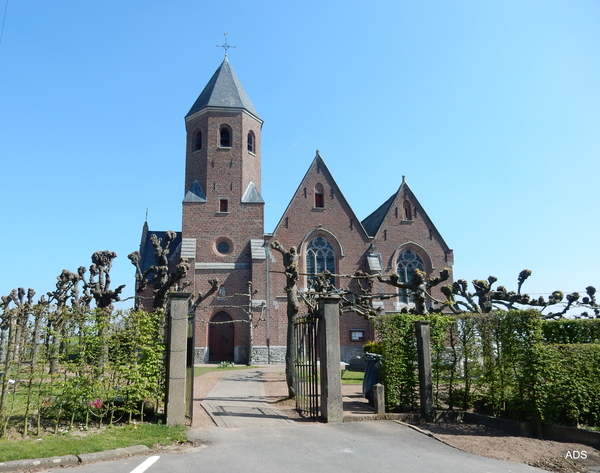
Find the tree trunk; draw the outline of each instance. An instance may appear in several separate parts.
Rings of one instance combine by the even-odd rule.
[[[299,309],[297,286],[295,285],[290,288],[286,288],[287,296],[287,317],[288,321],[287,328],[286,368],[286,380],[288,387],[288,393],[290,398],[294,398],[296,395],[296,387],[297,377],[295,365],[297,356],[297,335],[295,323]]]

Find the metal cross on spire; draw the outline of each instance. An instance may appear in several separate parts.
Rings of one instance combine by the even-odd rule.
[[[228,37],[227,39],[228,34],[226,33],[224,33],[225,39],[225,41],[223,45],[218,45],[215,47],[220,47],[224,48],[225,52],[225,57],[227,57],[227,51],[229,48],[233,48],[237,47],[235,46],[228,45],[227,41]]]

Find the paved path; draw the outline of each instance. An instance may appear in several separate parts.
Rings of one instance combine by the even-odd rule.
[[[202,444],[196,451],[182,454],[159,454],[160,458],[145,473],[308,473],[363,473],[368,472],[419,473],[544,473],[544,471],[526,465],[490,459],[462,452],[392,421],[378,421],[337,424],[308,423],[294,428],[284,427],[240,428],[236,429],[218,428],[190,430],[187,437]],[[78,467],[77,473],[129,473],[144,461],[144,457],[132,457],[116,461],[94,463]]]
[[[542,471],[526,465],[489,459],[460,451],[394,421],[358,422],[339,424],[327,424],[311,423],[300,426],[285,417],[266,403],[261,374],[270,368],[225,372],[201,404],[219,427],[230,427],[223,429],[197,429],[188,431],[188,438],[205,446],[200,451],[183,455],[167,455],[152,468],[152,473],[182,473],[198,471],[212,473],[244,471],[262,473],[304,473],[308,471],[328,471],[334,473],[361,473],[365,471],[392,471],[400,473],[482,473],[530,473]],[[123,469],[101,465],[101,467],[86,469],[85,473],[121,473]]]
[[[201,429],[189,432],[190,437],[204,443],[206,448],[190,455],[165,458],[165,470],[160,470],[160,463],[147,473],[219,473],[226,472],[269,473],[302,473],[311,472],[344,473],[387,472],[400,473],[543,473],[543,471],[526,465],[489,459],[460,451],[393,421],[379,421],[336,424],[307,423],[296,427],[277,427],[234,429]]]
[[[294,422],[290,420],[266,403],[265,394],[261,381],[261,373],[269,368],[255,369],[226,372],[218,381],[208,395],[200,404],[204,408],[219,427],[228,427],[232,428],[245,427],[262,427],[293,426]]]

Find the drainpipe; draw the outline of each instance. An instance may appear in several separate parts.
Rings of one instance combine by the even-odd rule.
[[[266,260],[266,289],[265,287],[266,295],[266,333],[267,355],[267,363],[271,365],[270,340],[270,301],[271,303],[270,294],[270,253],[268,241],[265,241],[264,246],[265,246]]]

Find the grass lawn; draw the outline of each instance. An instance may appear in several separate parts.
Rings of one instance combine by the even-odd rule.
[[[104,427],[100,433],[75,431],[71,433],[67,432],[59,435],[44,435],[38,438],[24,439],[0,439],[0,462],[23,459],[42,458],[57,456],[90,453],[142,444],[151,448],[155,445],[167,445],[186,441],[186,428],[181,426],[173,427],[155,424],[144,423],[131,425]],[[212,366],[195,367],[193,375],[198,376],[213,371],[219,371],[248,369],[253,367],[244,366],[222,367],[216,365]]]
[[[256,366],[236,366],[223,368],[218,365],[212,366],[194,367],[194,377],[200,376],[209,372],[215,371],[238,370],[256,368]],[[358,371],[345,370],[341,372],[342,384],[362,384],[364,377],[364,372]]]
[[[364,372],[360,371],[356,371],[344,370],[342,373],[342,384],[362,384],[364,377]]]
[[[194,377],[200,376],[209,372],[216,371],[223,371],[240,370],[256,368],[258,367],[254,366],[245,366],[241,365],[223,368],[218,365],[213,365],[215,366],[210,366],[194,367]]]
[[[151,447],[158,445],[168,445],[186,441],[186,427],[182,426],[171,427],[166,425],[148,424],[130,425],[108,427],[100,433],[87,433],[83,435],[76,435],[69,433],[44,436],[37,439],[0,439],[0,462],[13,460],[51,457],[56,456],[91,453],[142,444]]]

